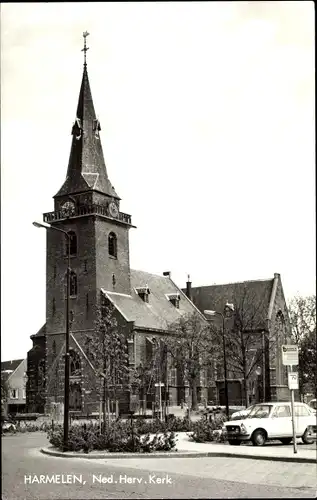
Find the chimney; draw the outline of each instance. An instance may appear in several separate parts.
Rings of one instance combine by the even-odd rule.
[[[191,301],[192,299],[191,288],[192,282],[190,280],[190,275],[188,275],[188,281],[186,283],[186,295]]]
[[[164,273],[163,271],[163,276],[166,276],[170,278],[171,276],[171,272],[169,271],[165,271]]]

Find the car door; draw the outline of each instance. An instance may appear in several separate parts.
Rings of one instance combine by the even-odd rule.
[[[288,437],[292,437],[292,421],[291,416],[290,405],[284,404],[280,404],[275,407],[272,413],[270,420],[270,424],[269,437],[272,438]]]
[[[301,436],[303,435],[308,425],[312,425],[312,416],[307,408],[302,404],[296,404],[295,402],[294,409],[294,413],[296,429],[296,435]]]

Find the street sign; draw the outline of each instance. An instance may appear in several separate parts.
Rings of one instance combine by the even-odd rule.
[[[294,372],[290,373],[288,373],[288,386],[290,390],[294,390],[298,389],[298,373]]]
[[[164,383],[160,382],[161,383],[156,383],[154,384],[156,388],[157,387],[163,387],[166,385]]]
[[[290,366],[297,365],[299,364],[298,357],[298,346],[296,345],[282,345],[282,361],[283,365]]]

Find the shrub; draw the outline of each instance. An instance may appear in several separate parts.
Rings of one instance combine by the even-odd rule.
[[[170,432],[185,432],[190,430],[192,425],[189,419],[186,417],[182,418],[176,417],[170,415],[166,422],[161,420],[157,419],[151,421],[141,420],[136,421],[134,425],[136,430],[141,434],[154,433],[161,432],[159,433]],[[130,425],[130,423],[127,424]]]
[[[149,433],[142,435],[139,430],[134,428],[132,433],[131,425],[126,422],[118,421],[105,428],[104,432],[100,432],[99,426],[95,423],[71,426],[69,430],[68,447],[69,451],[83,451],[87,453],[92,450],[106,450],[110,452],[140,452],[149,453],[155,451],[169,451],[176,447],[175,433],[171,432],[165,432],[161,434],[156,433],[152,438]],[[63,428],[59,426],[50,430],[48,434],[49,443],[61,450],[63,449]]]
[[[190,439],[196,442],[209,442],[211,441],[224,442],[224,438],[221,431],[223,423],[225,420],[224,416],[220,415],[208,421],[206,418],[202,418],[197,422],[193,423],[192,428],[193,432],[187,435],[191,438]]]
[[[48,422],[36,423],[30,422],[24,421],[26,422],[19,422],[16,424],[16,428],[15,432],[23,433],[30,432],[40,432],[38,431],[47,432],[52,426],[52,424]]]

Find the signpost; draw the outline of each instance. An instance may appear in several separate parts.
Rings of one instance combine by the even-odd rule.
[[[282,362],[284,366],[290,366],[290,370],[288,374],[288,386],[291,392],[291,403],[292,419],[293,441],[293,446],[294,454],[298,453],[297,452],[296,432],[294,414],[294,390],[298,388],[298,373],[292,371],[294,366],[299,365],[298,354],[298,345],[282,345]]]
[[[299,364],[298,357],[298,346],[296,345],[282,345],[282,359],[283,365],[290,366],[297,365]]]
[[[288,372],[288,385],[289,389],[293,391],[294,390],[298,389],[298,373],[294,372],[290,372],[289,374]]]

